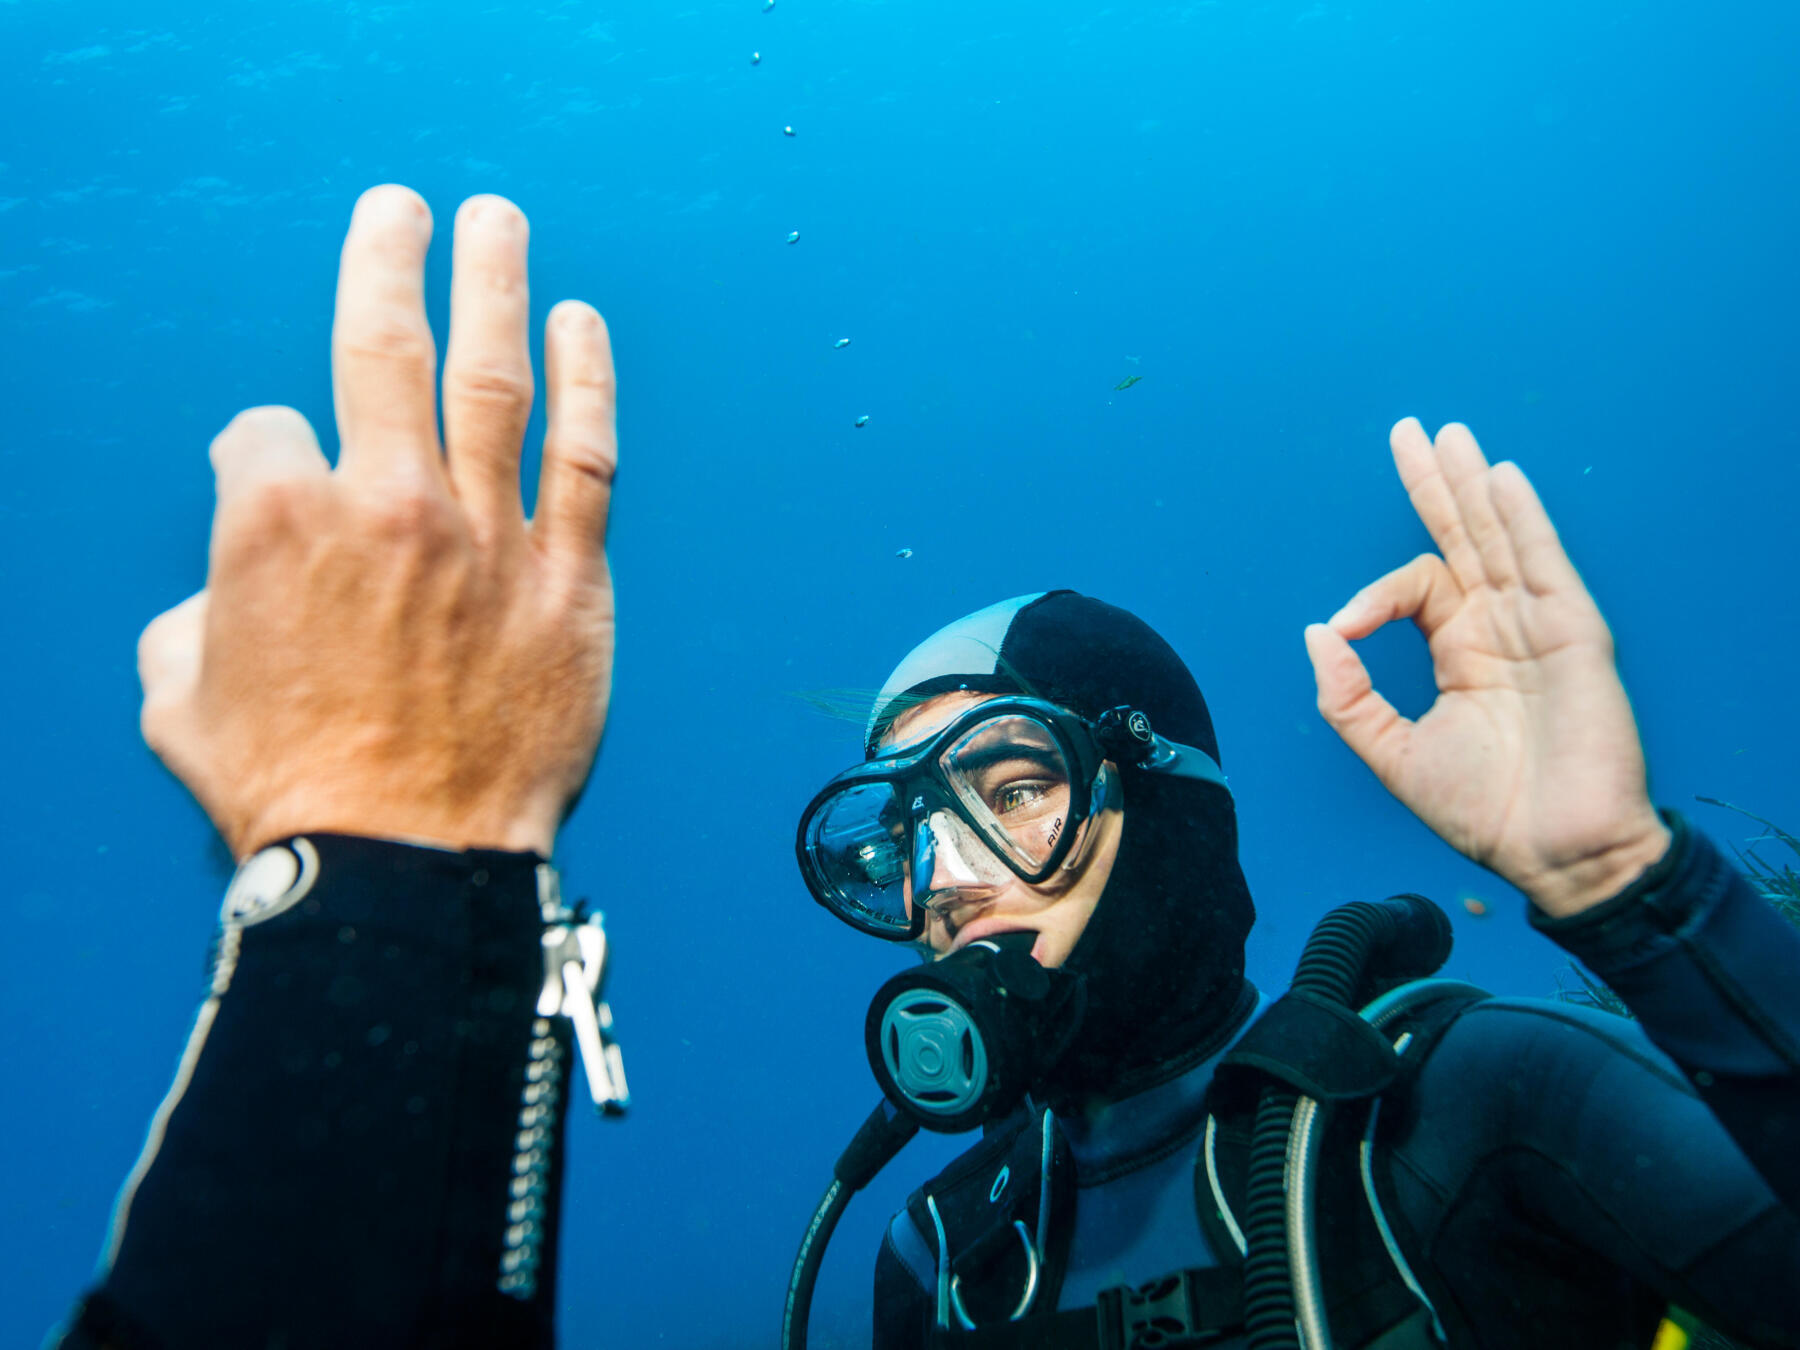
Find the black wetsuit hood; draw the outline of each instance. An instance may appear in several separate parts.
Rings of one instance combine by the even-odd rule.
[[[1238,860],[1235,812],[1231,797],[1215,785],[1123,769],[1123,831],[1113,871],[1088,926],[1064,966],[1087,981],[1087,1009],[1078,1035],[1047,1081],[1052,1100],[1125,1096],[1180,1072],[1216,1050],[1254,1006],[1254,992],[1244,978],[1244,947],[1255,913]],[[1209,712],[1194,677],[1166,641],[1136,615],[1064,589],[1002,602],[948,626],[911,653],[891,676],[871,716],[865,745],[873,747],[894,717],[916,699],[959,689],[1038,696],[1090,718],[1121,704],[1143,710],[1158,734],[1221,759]]]

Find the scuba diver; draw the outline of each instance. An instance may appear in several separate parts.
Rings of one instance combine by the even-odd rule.
[[[875,1350],[927,1347],[1178,1350],[1182,1347],[1607,1347],[1681,1344],[1664,1315],[1674,1305],[1755,1346],[1800,1344],[1800,937],[1678,813],[1651,808],[1635,729],[1602,621],[1521,474],[1489,468],[1465,430],[1447,427],[1435,447],[1409,419],[1392,438],[1401,474],[1441,548],[1373,585],[1308,638],[1325,717],[1438,834],[1526,891],[1533,925],[1610,982],[1638,1019],[1431,978],[1451,945],[1443,912],[1416,895],[1347,905],[1320,923],[1286,995],[1272,999],[1244,978],[1244,945],[1256,912],[1237,855],[1235,803],[1197,682],[1170,646],[1133,614],[1067,590],[1020,596],[965,616],[914,648],[880,690],[865,730],[866,761],[833,778],[802,813],[796,853],[814,899],[861,933],[917,947],[924,959],[876,993],[864,1029],[883,1100],[845,1154],[800,1249],[784,1322],[784,1346],[803,1346],[813,1278],[844,1204],[921,1127],[982,1136],[893,1216],[875,1266]],[[1431,640],[1441,698],[1427,717],[1406,723],[1377,695],[1347,642],[1408,614]],[[1522,720],[1507,724],[1508,686],[1524,690]],[[1480,668],[1484,643],[1510,657]]]

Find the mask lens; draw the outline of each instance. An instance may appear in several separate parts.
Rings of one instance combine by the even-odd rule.
[[[1057,738],[1046,724],[1023,714],[1007,714],[979,724],[943,751],[939,764],[943,777],[995,849],[1003,851],[1029,873],[1045,868],[1068,825],[1071,799],[1069,763]]]
[[[861,929],[886,936],[907,936],[910,926],[906,893],[906,817],[893,786],[884,782],[847,787],[826,801],[811,817],[806,834],[807,855],[823,893],[820,897],[844,919]]]

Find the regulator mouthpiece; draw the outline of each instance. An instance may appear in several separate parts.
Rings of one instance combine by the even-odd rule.
[[[1037,933],[1020,932],[979,939],[944,959],[903,971],[884,984],[872,1001],[865,1024],[865,1037],[872,1070],[887,1098],[926,1128],[945,1133],[966,1132],[1008,1112],[1051,1067],[1073,1039],[1084,1001],[1081,976],[1040,966],[1028,953]]]

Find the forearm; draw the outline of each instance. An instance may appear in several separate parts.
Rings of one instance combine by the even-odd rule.
[[[1800,933],[1761,898],[1716,847],[1673,812],[1663,813],[1675,836],[1667,855],[1616,898],[1571,919],[1550,920],[1534,914],[1531,921],[1601,976],[1639,1019],[1650,1038],[1681,1067],[1740,1147],[1791,1209],[1800,1209]]]
[[[294,1347],[551,1345],[563,1109],[571,1056],[566,1019],[537,1015],[545,977],[538,858],[530,853],[450,852],[344,836],[312,835],[264,853],[274,874],[259,886],[250,865],[228,895],[211,985],[171,1088],[118,1203],[104,1274],[64,1345],[128,1347],[283,1343]]]

